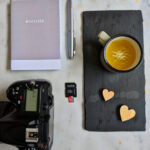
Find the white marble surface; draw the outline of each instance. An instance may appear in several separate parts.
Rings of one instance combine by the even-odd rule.
[[[9,85],[13,82],[17,80],[36,78],[43,78],[48,80],[52,82],[53,87],[53,91],[55,98],[55,130],[54,142],[52,150],[97,150],[101,149],[104,150],[150,150],[150,107],[150,60],[149,62],[150,56],[150,0],[73,0],[74,9],[75,31],[75,35],[77,39],[77,55],[73,61],[68,60],[66,56],[66,39],[67,35],[66,30],[66,0],[60,0],[61,18],[61,45],[62,67],[62,71],[19,71],[15,72],[8,70],[8,63],[10,52],[10,48],[8,44],[10,35],[9,30],[9,20],[8,22],[9,11],[8,10],[9,0],[0,0],[0,99],[5,101],[5,91]],[[146,118],[147,116],[146,132],[119,132],[99,133],[89,132],[83,129],[83,101],[84,103],[83,94],[83,66],[82,43],[82,17],[81,13],[85,10],[117,10],[119,9],[123,10],[126,9],[138,9],[142,10],[143,14],[144,22],[144,33],[145,55],[146,89]],[[75,100],[75,104],[69,104],[64,96],[64,83],[69,81],[73,81],[77,83],[78,87],[78,96]],[[3,144],[0,145],[0,150],[15,150],[17,148]]]

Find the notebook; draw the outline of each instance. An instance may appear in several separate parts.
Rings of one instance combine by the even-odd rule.
[[[11,70],[57,70],[61,69],[60,48],[60,32],[59,9],[59,0],[11,0]]]

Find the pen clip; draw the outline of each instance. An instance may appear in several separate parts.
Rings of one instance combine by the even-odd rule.
[[[73,49],[73,56],[77,55],[76,54],[76,38],[74,36],[73,42],[74,40],[73,44],[74,42]]]

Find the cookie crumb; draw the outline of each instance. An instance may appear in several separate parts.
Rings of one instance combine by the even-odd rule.
[[[145,92],[147,95],[150,94],[150,90],[145,90]]]

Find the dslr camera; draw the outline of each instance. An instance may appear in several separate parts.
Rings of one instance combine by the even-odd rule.
[[[30,80],[26,81],[20,81],[13,84],[7,89],[6,93],[9,100],[9,102],[0,102],[0,142],[13,145],[17,147],[18,147],[19,150],[50,150],[53,142],[53,130],[54,108],[54,104],[52,92],[52,88],[50,83],[44,80]]]

